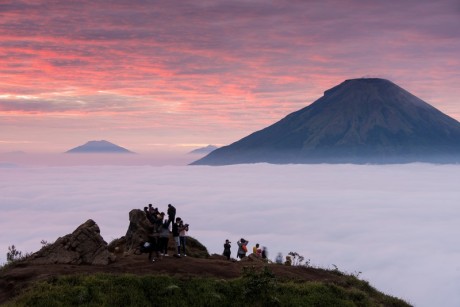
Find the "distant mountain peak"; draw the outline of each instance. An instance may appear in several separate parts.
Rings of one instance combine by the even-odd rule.
[[[207,146],[195,149],[189,152],[189,154],[208,154],[213,151],[217,149],[218,147],[214,145],[207,145]]]
[[[88,141],[88,142],[84,144],[66,151],[66,153],[135,153],[127,149],[112,143],[105,140],[100,140],[98,141]]]
[[[302,109],[292,113],[271,126],[253,133],[230,145],[219,148],[191,164],[217,165],[264,162],[273,163],[402,163],[419,161],[430,162],[460,162],[460,123],[388,80],[377,78],[362,78],[347,80],[324,92],[324,96]]]

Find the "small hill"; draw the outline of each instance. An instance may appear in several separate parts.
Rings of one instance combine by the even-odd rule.
[[[198,148],[189,152],[189,154],[198,154],[196,155],[208,154],[213,151],[217,149],[218,147],[213,145],[209,145],[204,147]]]
[[[219,148],[191,164],[195,165],[220,165],[264,162],[275,163],[402,163],[419,161],[448,163],[460,161],[460,123],[390,81],[377,78],[348,80],[326,91],[322,97],[303,109],[292,113],[276,123],[252,134],[230,145]]]
[[[90,141],[82,145],[66,151],[66,153],[131,153],[129,154],[135,153],[113,143],[103,140],[100,141]]]
[[[269,263],[252,254],[240,261],[228,260],[220,255],[209,255],[207,249],[196,239],[187,237],[186,257],[171,256],[176,249],[174,240],[170,239],[168,249],[170,257],[162,257],[153,253],[154,262],[149,260],[148,254],[137,254],[139,243],[157,236],[152,232],[153,226],[147,219],[142,210],[134,209],[129,212],[129,225],[126,235],[107,244],[100,235],[100,229],[93,220],[88,220],[71,233],[57,239],[54,243],[44,245],[40,251],[2,267],[0,271],[0,304],[8,306],[52,306],[77,305],[102,306],[241,306],[247,303],[264,306],[411,306],[402,300],[383,294],[356,276],[345,274],[337,269],[329,270],[304,266],[291,266]]]

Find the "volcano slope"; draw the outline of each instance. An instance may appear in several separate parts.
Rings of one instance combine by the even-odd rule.
[[[192,163],[192,165],[220,165],[263,162],[274,163],[372,163],[381,164],[390,163],[425,162],[450,163],[460,161],[460,123],[393,83],[384,79],[371,78],[348,80],[326,91],[322,97],[307,107],[292,113],[276,123],[252,134],[230,145],[219,148],[202,158]]]

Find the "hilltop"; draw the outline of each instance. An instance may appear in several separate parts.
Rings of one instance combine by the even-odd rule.
[[[308,106],[289,115],[268,127],[253,133],[232,144],[215,150],[206,156],[192,163],[196,165],[221,165],[264,162],[273,163],[373,163],[442,162],[460,162],[460,123],[390,81],[376,78],[348,80],[324,92],[323,96]]]
[[[12,306],[32,304],[45,305],[75,304],[135,306],[149,304],[153,304],[152,299],[157,301],[156,305],[181,306],[203,306],[201,305],[239,306],[244,302],[251,302],[257,305],[303,305],[307,306],[316,304],[341,305],[352,304],[364,306],[410,306],[403,301],[384,294],[371,287],[368,282],[360,280],[356,276],[344,274],[337,269],[329,270],[304,266],[289,266],[265,262],[253,254],[241,261],[229,260],[220,255],[209,255],[207,249],[197,239],[189,237],[187,245],[187,257],[178,258],[173,256],[157,258],[155,262],[149,261],[147,254],[136,254],[137,246],[144,241],[151,231],[151,226],[141,210],[135,209],[129,213],[130,222],[126,235],[107,244],[100,235],[100,229],[94,221],[89,220],[81,225],[72,233],[59,238],[53,244],[45,244],[40,251],[5,266],[0,272],[0,305],[10,302]],[[174,243],[170,240],[169,250],[171,255],[175,249]]]

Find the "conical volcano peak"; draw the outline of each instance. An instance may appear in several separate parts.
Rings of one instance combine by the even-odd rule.
[[[388,80],[379,78],[358,78],[354,79],[348,79],[344,81],[338,85],[324,92],[324,96],[329,95],[341,90],[352,91],[371,91],[377,89],[382,89],[394,86],[400,89],[399,87],[392,82]]]
[[[99,141],[89,141],[86,143],[82,145],[69,150],[65,153],[134,153],[122,147],[112,143],[105,140],[101,140]]]
[[[228,164],[261,162],[278,163],[393,163],[423,161],[443,162],[447,161],[456,162],[460,161],[460,123],[387,79],[375,78],[360,78],[347,80],[325,92],[323,96],[308,106],[290,114],[278,122],[262,130],[256,132],[230,145],[218,149],[193,164]]]
[[[332,89],[340,87],[348,86],[371,87],[394,86],[398,86],[397,85],[390,81],[386,79],[378,78],[356,78],[354,79],[348,79],[344,81],[338,85],[332,88]]]
[[[381,107],[412,107],[414,106],[420,108],[433,109],[433,107],[392,82],[388,80],[379,78],[359,78],[357,79],[349,79],[334,87],[324,92],[324,96],[314,103],[331,104],[345,104],[349,106],[363,110],[370,107],[376,108]]]

